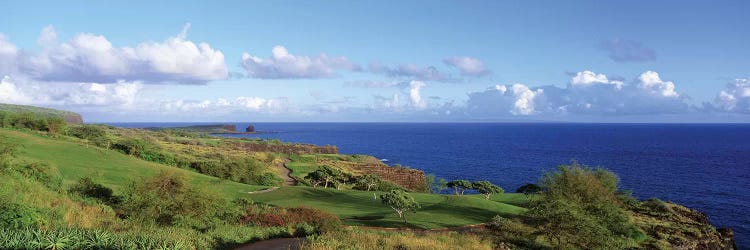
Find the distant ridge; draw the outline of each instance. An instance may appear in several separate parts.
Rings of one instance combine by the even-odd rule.
[[[82,124],[83,120],[81,115],[77,113],[68,111],[54,109],[23,105],[7,104],[0,103],[0,111],[3,111],[17,113],[32,113],[43,116],[48,117],[58,117],[64,119],[67,123],[76,124]]]

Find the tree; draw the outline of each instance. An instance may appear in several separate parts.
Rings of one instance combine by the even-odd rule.
[[[447,182],[446,180],[442,178],[437,178],[434,174],[430,174],[425,177],[427,190],[432,193],[440,193],[444,190],[445,190],[447,186]]]
[[[475,189],[485,197],[485,199],[489,200],[491,194],[496,193],[502,193],[505,191],[500,187],[496,185],[495,185],[488,181],[477,181],[472,184],[473,189]]]
[[[381,180],[378,176],[373,174],[369,174],[369,175],[362,176],[357,179],[357,183],[356,183],[358,188],[368,191],[370,191],[374,188],[379,184]]]
[[[633,224],[624,208],[620,207],[621,202],[617,192],[617,178],[613,173],[598,168],[594,169],[579,165],[575,161],[571,165],[559,167],[557,171],[545,175],[541,181],[542,192],[539,199],[534,202],[526,214],[534,223],[539,235],[543,236],[552,243],[554,248],[566,249],[570,248],[585,249],[623,249],[634,243],[634,239],[644,236],[642,232]]]
[[[345,180],[346,179],[346,175],[340,171],[336,169],[327,166],[323,166],[320,168],[312,172],[305,176],[305,180],[306,179],[310,180],[314,187],[322,183],[324,184],[324,188],[326,188],[331,184],[335,185]]]
[[[445,185],[449,188],[453,188],[456,195],[463,195],[465,191],[472,188],[472,183],[466,180],[455,180],[450,182],[449,182]]]
[[[448,183],[445,179],[441,178],[438,178],[436,183],[434,185],[434,189],[435,193],[440,193],[447,188],[447,183]]]
[[[407,220],[405,213],[411,211],[416,212],[416,209],[420,208],[419,204],[411,195],[406,192],[402,190],[390,190],[392,191],[382,194],[380,197],[382,203],[391,207],[406,224]]]
[[[539,186],[535,184],[531,183],[528,183],[520,187],[516,190],[516,193],[522,193],[526,195],[527,197],[532,194],[537,194],[541,192],[542,192],[542,188]]]

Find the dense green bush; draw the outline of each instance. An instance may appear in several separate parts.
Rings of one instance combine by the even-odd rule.
[[[190,163],[190,167],[200,173],[224,179],[247,184],[271,186],[279,185],[282,180],[279,177],[272,173],[265,172],[267,166],[263,163],[250,157],[241,156],[233,157],[229,157],[222,155],[214,155],[209,159],[200,160]]]
[[[57,133],[64,130],[66,123],[62,118],[56,117],[45,116],[29,112],[16,112],[0,111],[0,127],[1,127],[36,130],[39,131],[47,131],[53,133]]]
[[[52,190],[56,191],[60,191],[62,186],[62,181],[63,179],[58,170],[53,166],[45,162],[21,162],[14,164],[13,169],[16,172],[27,178],[35,180],[44,185]]]
[[[125,154],[139,157],[145,160],[152,160],[153,153],[151,152],[156,146],[150,143],[145,140],[137,138],[126,138],[112,144],[112,148]]]
[[[10,202],[0,199],[0,228],[21,228],[25,227],[36,226],[43,223],[43,218],[39,212],[34,208],[21,204],[10,203]]]
[[[66,135],[75,137],[87,140],[96,145],[102,147],[106,148],[110,146],[111,141],[108,137],[106,130],[103,126],[97,125],[83,125],[79,126],[73,126],[69,127],[66,131]]]
[[[544,190],[526,214],[530,217],[542,236],[555,247],[560,248],[605,249],[620,249],[636,246],[638,241],[645,236],[633,223],[625,209],[620,206],[621,202],[617,195],[618,178],[613,173],[599,168],[593,169],[574,163],[568,166],[560,166],[557,171],[546,174],[541,181],[541,186]]]
[[[79,195],[83,197],[92,198],[109,205],[118,205],[121,201],[121,197],[113,195],[113,190],[93,181],[89,177],[81,178],[69,188],[69,192]]]
[[[198,229],[206,229],[227,221],[237,221],[241,215],[233,204],[206,189],[191,186],[185,176],[163,172],[155,177],[134,183],[126,191],[121,207],[128,218],[144,224],[153,224],[161,226],[183,226]]]

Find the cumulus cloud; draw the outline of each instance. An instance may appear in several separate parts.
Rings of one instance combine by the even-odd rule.
[[[68,42],[58,43],[55,29],[50,26],[43,29],[38,40],[41,49],[40,53],[20,53],[10,60],[19,73],[37,80],[63,82],[101,82],[140,81],[144,83],[163,83],[168,82],[193,84],[228,78],[228,73],[223,53],[210,47],[207,43],[196,43],[186,40],[186,34],[190,25],[186,25],[181,33],[162,42],[145,42],[133,47],[116,47],[103,36],[86,33],[77,34]],[[7,62],[11,50],[4,39],[0,38],[0,67]]]
[[[419,110],[426,108],[427,104],[423,99],[420,92],[422,88],[426,87],[426,84],[420,81],[411,81],[410,84],[409,94],[411,102],[411,105],[415,108]]]
[[[639,42],[617,38],[610,40],[602,41],[599,47],[603,50],[608,51],[609,55],[609,58],[616,62],[641,62],[652,61],[656,59],[656,54],[653,49],[647,47]]]
[[[453,56],[455,57],[450,57],[443,60],[446,65],[453,67],[458,68],[463,76],[470,76],[477,77],[486,75],[490,73],[490,70],[486,68],[483,62],[475,58],[463,56]]]
[[[599,74],[589,71],[583,71],[577,73],[571,78],[567,87],[563,88],[552,86],[530,87],[522,84],[502,85],[497,85],[483,91],[470,93],[466,108],[470,114],[482,116],[496,116],[511,115],[518,116],[541,115],[553,116],[560,115],[633,115],[668,114],[689,112],[690,107],[687,102],[688,98],[676,92],[674,83],[662,80],[656,72],[648,71],[643,73],[634,81],[628,84],[618,80],[610,80],[605,74]]]
[[[526,116],[537,114],[546,111],[544,89],[538,88],[533,89],[523,84],[516,83],[511,85],[496,85],[485,90],[485,91],[469,93],[469,99],[467,100],[466,109],[469,114],[482,117],[487,116],[505,116],[509,115]]]
[[[53,106],[130,106],[135,104],[136,97],[143,85],[139,82],[119,82],[110,84],[88,83],[69,83],[65,82],[57,83],[53,83],[39,82],[28,79],[14,79],[6,75],[0,84],[0,102],[5,103]]]
[[[719,110],[727,112],[732,112],[750,114],[750,79],[746,78],[739,78],[726,85],[725,89],[718,94],[714,101],[714,106]]]
[[[182,99],[172,100],[160,100],[162,101],[151,100],[151,111],[173,114],[188,112],[216,112],[220,114],[243,112],[272,113],[279,113],[288,110],[288,99],[283,97],[276,98],[249,97],[243,96],[233,98],[219,98],[211,100],[186,100]]]
[[[317,56],[299,56],[290,54],[286,48],[282,46],[275,46],[272,50],[272,56],[267,58],[262,58],[245,53],[242,56],[241,66],[246,70],[248,76],[255,78],[268,79],[290,79],[309,78],[307,79],[336,77],[339,70],[357,71],[361,70],[360,66],[351,62],[345,57],[331,57],[325,54]]]
[[[412,64],[399,65],[395,67],[391,67],[375,62],[369,64],[368,68],[370,72],[387,76],[393,78],[403,78],[424,81],[454,81],[451,76],[443,73],[433,66],[422,67]]]
[[[669,81],[662,81],[658,73],[653,71],[646,71],[638,77],[639,82],[638,86],[640,89],[653,94],[662,96],[667,97],[679,97],[679,94],[675,90],[675,86],[673,82]]]
[[[617,80],[609,80],[607,76],[603,74],[597,74],[588,70],[586,70],[581,72],[577,72],[570,80],[570,84],[573,86],[590,86],[600,84],[610,84],[614,85],[617,89],[621,89],[624,82]]]

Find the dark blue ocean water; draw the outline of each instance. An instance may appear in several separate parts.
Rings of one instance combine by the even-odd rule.
[[[382,159],[388,159],[387,163],[411,166],[447,179],[489,180],[501,186],[507,191],[513,191],[522,184],[537,181],[542,174],[574,159],[586,165],[604,167],[620,175],[622,188],[632,190],[635,196],[642,199],[654,197],[679,203],[706,213],[714,224],[734,228],[740,248],[750,248],[750,125],[717,124],[705,125],[645,124],[596,124],[502,123],[456,124],[434,123],[255,123],[256,130],[271,132],[251,135],[228,135],[236,137],[274,138],[286,141],[338,146],[341,153],[372,155]],[[185,123],[128,123],[115,125],[127,127],[174,126],[185,126]],[[248,123],[238,123],[238,128],[244,128]]]

